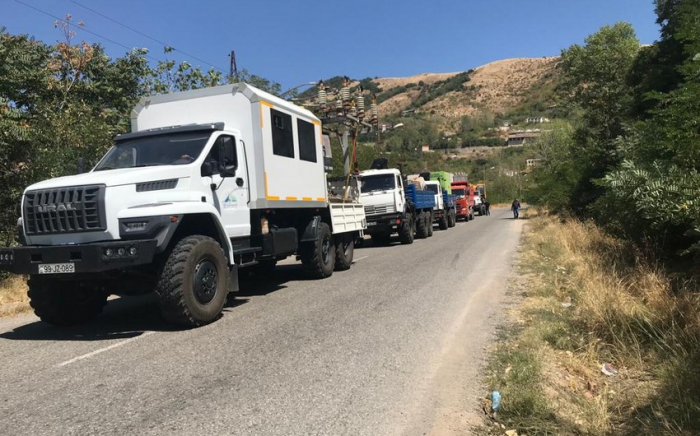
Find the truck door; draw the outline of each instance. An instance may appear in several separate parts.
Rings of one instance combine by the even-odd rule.
[[[398,190],[397,207],[397,212],[403,212],[405,208],[406,199],[405,198],[405,191],[403,186],[401,177],[398,175],[396,175],[396,189]]]
[[[250,235],[249,184],[245,155],[244,144],[233,135],[222,133],[216,139],[205,161],[211,168],[211,182],[219,189],[212,190],[214,203],[221,216],[223,226],[229,238],[241,237]],[[202,178],[207,181],[207,176]]]

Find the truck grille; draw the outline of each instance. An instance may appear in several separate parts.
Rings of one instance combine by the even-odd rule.
[[[394,205],[386,205],[384,206],[365,206],[365,215],[375,215],[391,213],[397,212]]]
[[[105,185],[92,185],[31,191],[25,193],[23,216],[24,229],[27,235],[90,232],[106,230],[106,223],[104,207]]]

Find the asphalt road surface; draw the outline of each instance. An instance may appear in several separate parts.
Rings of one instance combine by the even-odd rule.
[[[433,237],[407,246],[373,247],[371,243],[356,251],[353,268],[324,280],[305,281],[298,263],[284,262],[271,277],[246,281],[240,294],[228,304],[223,317],[212,325],[187,331],[173,330],[162,321],[151,297],[117,299],[109,303],[104,314],[89,325],[67,329],[51,328],[30,315],[0,319],[0,435],[153,435],[464,435],[475,421],[478,399],[487,393],[478,378],[485,352],[507,299],[506,288],[522,227],[505,208],[443,232],[436,229]]]

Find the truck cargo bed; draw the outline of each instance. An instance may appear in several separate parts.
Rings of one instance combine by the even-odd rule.
[[[408,199],[413,202],[417,209],[431,209],[435,207],[435,197],[432,191],[428,191],[420,190],[414,185],[406,185],[405,193],[407,198]]]

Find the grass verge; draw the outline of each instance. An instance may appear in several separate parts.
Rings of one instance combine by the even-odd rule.
[[[29,301],[27,294],[27,290],[26,277],[21,276],[12,275],[8,277],[0,280],[0,317],[12,315],[30,310]]]
[[[700,435],[700,286],[691,278],[671,275],[636,248],[605,233],[592,224],[527,211],[529,220],[519,264],[520,274],[513,286],[513,297],[519,299],[510,324],[502,328],[499,340],[492,353],[487,379],[490,389],[501,392],[501,410],[480,431],[485,434],[503,434],[505,430],[514,430],[520,435],[555,435],[577,434],[600,435]],[[606,363],[618,371],[615,376],[604,375],[601,368]],[[486,399],[485,410],[491,407]]]

